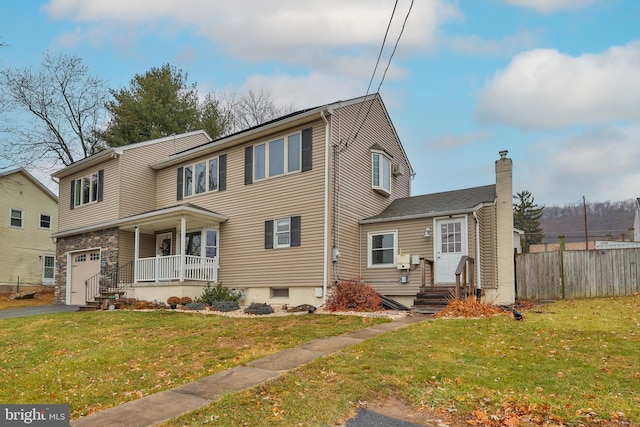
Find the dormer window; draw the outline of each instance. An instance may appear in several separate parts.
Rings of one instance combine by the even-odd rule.
[[[391,159],[384,151],[372,150],[372,188],[378,192],[387,195],[391,194]]]

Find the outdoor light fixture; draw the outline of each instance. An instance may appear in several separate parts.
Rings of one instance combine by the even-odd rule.
[[[426,227],[424,233],[424,237],[430,237],[431,229],[428,227]]]

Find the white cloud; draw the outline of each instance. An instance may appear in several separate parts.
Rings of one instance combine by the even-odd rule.
[[[514,168],[520,185],[529,190],[543,204],[555,204],[562,205],[580,199],[584,195],[589,201],[618,201],[638,197],[640,178],[640,144],[636,144],[640,137],[640,124],[628,126],[605,127],[592,130],[579,135],[573,135],[540,141],[531,149],[528,159],[524,160]]]
[[[594,2],[594,0],[505,0],[506,3],[512,5],[535,10],[542,13],[550,13],[562,10],[575,10],[586,6]]]
[[[600,123],[613,120],[631,120],[640,118],[640,86],[634,83],[640,74],[640,41],[634,41],[624,46],[612,47],[600,54],[586,54],[579,56],[569,56],[552,49],[537,49],[517,55],[505,69],[496,73],[480,94],[476,114],[480,120],[528,129],[548,129],[576,125]]]
[[[247,1],[237,0],[214,1],[188,0],[156,0],[151,8],[147,2],[100,0],[52,0],[45,8],[53,19],[70,19],[82,24],[112,28],[117,32],[123,26],[134,25],[145,31],[188,31],[207,38],[223,47],[229,55],[252,61],[276,60],[292,63],[306,63],[316,57],[348,53],[356,57],[369,50],[377,52],[393,9],[393,3],[383,0],[361,0],[357,2],[330,0],[319,2],[302,2],[294,0]],[[403,48],[426,49],[434,42],[434,34],[437,26],[458,16],[458,9],[446,0],[416,1],[402,37]],[[410,0],[399,2],[386,44],[393,47],[409,7]]]

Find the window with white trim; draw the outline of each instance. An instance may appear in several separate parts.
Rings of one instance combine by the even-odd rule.
[[[372,188],[377,191],[389,194],[391,193],[391,158],[384,153],[379,151],[372,151]]]
[[[265,221],[265,249],[286,248],[300,246],[301,244],[300,238],[301,234],[301,216],[293,216]]]
[[[197,162],[197,163],[178,168],[178,191],[177,199],[181,200],[186,197],[202,194],[209,192],[222,191],[226,189],[226,155],[224,154],[217,157]]]
[[[16,228],[23,228],[23,214],[24,214],[22,209],[16,209],[12,208],[10,211],[10,226]]]
[[[397,245],[397,230],[392,231],[376,232],[368,232],[368,267],[395,267],[398,252]]]
[[[212,258],[217,257],[218,243],[218,229],[204,229],[199,231],[190,232],[186,234],[185,254],[188,255]]]
[[[54,282],[55,264],[55,256],[51,255],[43,255],[42,260],[43,258],[43,284],[51,284]]]
[[[103,184],[104,176],[104,169],[91,174],[71,181],[70,208],[73,209],[76,207],[83,205],[102,201]]]
[[[253,149],[253,180],[256,181],[263,179],[282,175],[286,173],[299,172],[301,169],[302,156],[301,141],[301,133],[297,132],[262,144],[255,145]]]
[[[45,229],[51,229],[51,216],[46,214],[40,214],[39,227]]]

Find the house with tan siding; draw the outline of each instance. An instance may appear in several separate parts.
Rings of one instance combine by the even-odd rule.
[[[411,182],[415,174],[380,96],[371,95],[299,111],[212,142],[204,130],[109,149],[72,165],[53,175],[60,180],[59,231],[54,235],[57,241],[57,303],[82,304],[92,300],[102,287],[115,288],[127,297],[162,302],[171,295],[198,297],[206,284],[218,284],[244,292],[244,303],[257,302],[292,305],[307,304],[318,306],[325,302],[332,284],[340,279],[362,277],[388,295],[411,298],[406,284],[391,285],[403,273],[397,262],[401,253],[397,243],[410,238],[400,230],[439,226],[431,219],[422,222],[417,218],[389,218],[380,230],[374,220],[397,200],[411,199]],[[391,253],[366,235],[386,229],[398,230]],[[411,248],[414,255],[430,256],[424,239]],[[482,207],[495,206],[486,216],[496,220],[495,196]],[[415,269],[409,269],[409,283],[416,284]],[[487,281],[498,280],[498,271],[488,272]],[[487,250],[497,263],[495,244]],[[373,253],[377,254],[370,265],[366,261]]]
[[[0,235],[3,243],[0,247],[0,289],[6,292],[14,292],[18,289],[27,291],[30,287],[54,284],[55,261],[55,245],[51,236],[57,229],[57,219],[58,203],[56,195],[46,187],[25,169],[17,168],[0,173]]]

